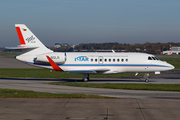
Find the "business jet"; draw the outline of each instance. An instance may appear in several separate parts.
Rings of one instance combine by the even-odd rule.
[[[20,43],[20,45],[16,47],[8,47],[8,49],[20,49],[24,52],[20,55],[16,56],[16,59],[28,64],[43,68],[52,69],[56,71],[62,71],[70,73],[80,73],[84,74],[82,79],[86,82],[90,79],[88,74],[112,74],[119,73],[132,72],[136,73],[136,75],[140,72],[145,73],[145,82],[149,82],[148,77],[150,72],[155,72],[155,74],[160,74],[160,71],[165,71],[174,69],[174,66],[164,61],[159,60],[158,58],[153,55],[144,53],[122,52],[100,52],[54,52],[46,47],[24,24],[15,24]]]

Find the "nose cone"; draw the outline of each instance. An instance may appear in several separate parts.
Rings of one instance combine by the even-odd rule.
[[[171,70],[175,68],[174,66],[168,63],[167,62],[168,66],[168,70]]]
[[[171,66],[173,70],[175,68],[172,64]]]

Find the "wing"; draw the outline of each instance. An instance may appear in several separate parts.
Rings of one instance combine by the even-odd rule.
[[[67,71],[65,72],[72,73],[85,73],[89,74],[101,72],[109,71],[109,69],[103,68],[105,69],[100,69],[86,70],[73,70]]]
[[[53,69],[56,71],[64,71],[48,56],[46,56]]]
[[[72,70],[66,71],[64,72],[73,73],[79,73],[86,74],[84,73],[90,74],[97,73],[101,73],[107,71],[111,70],[110,69],[104,68],[103,69],[99,69],[85,70]],[[48,56],[46,56],[51,65],[55,71],[64,71]]]

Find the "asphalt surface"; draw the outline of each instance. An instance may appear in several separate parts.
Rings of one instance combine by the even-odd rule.
[[[31,98],[0,98],[0,119],[3,120],[68,120],[66,119],[73,120],[106,120],[104,119],[113,120],[179,120],[180,118],[179,109],[180,111],[180,101],[165,100],[137,99],[55,99],[57,98],[52,99],[48,99],[39,98],[41,99]]]
[[[48,119],[57,120],[65,119],[78,120],[95,120],[93,119],[102,120],[106,119],[111,120],[129,119],[140,120],[154,120],[158,119],[169,120],[173,119],[177,120],[180,119],[180,113],[179,115],[180,105],[180,92],[155,91],[133,90],[102,89],[98,88],[74,87],[53,85],[43,84],[49,82],[82,82],[82,80],[78,78],[64,79],[36,79],[4,78],[0,78],[0,88],[17,89],[30,90],[42,92],[61,93],[76,93],[93,94],[105,96],[116,97],[120,99],[58,99],[38,98],[40,99],[32,98],[0,98],[0,120],[12,120],[16,119],[21,120],[50,120]],[[132,83],[153,84],[180,84],[180,71],[170,71],[166,72],[163,72],[159,75],[149,77],[150,83],[145,83],[143,77],[135,77],[113,78],[93,78],[87,83]],[[11,58],[11,63],[7,63],[10,58],[0,58],[0,62],[1,68],[5,67],[9,67],[13,64],[14,60]],[[15,60],[16,65],[22,67],[28,67],[24,64]]]
[[[180,92],[176,92],[160,91],[155,91],[137,90],[127,90],[111,89],[95,88],[79,87],[65,86],[53,85],[45,84],[43,83],[54,82],[58,82],[62,80],[60,79],[20,79],[8,78],[10,79],[1,78],[0,81],[0,88],[14,89],[31,90],[39,92],[61,93],[76,93],[89,94],[93,94],[105,96],[123,98],[129,98],[148,99],[163,99],[180,100]],[[88,82],[87,84],[90,83],[92,82]],[[67,81],[69,80],[67,79],[66,79]],[[103,81],[102,78],[101,80]],[[105,79],[107,79],[106,77]],[[109,77],[108,79],[110,79]],[[150,82],[149,84],[151,84]]]
[[[23,63],[19,61],[14,58],[10,57],[9,58],[0,56],[0,68],[38,68],[30,65],[28,65]]]

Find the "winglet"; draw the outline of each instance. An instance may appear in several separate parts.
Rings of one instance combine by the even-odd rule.
[[[48,56],[46,56],[51,65],[55,71],[64,71]]]

